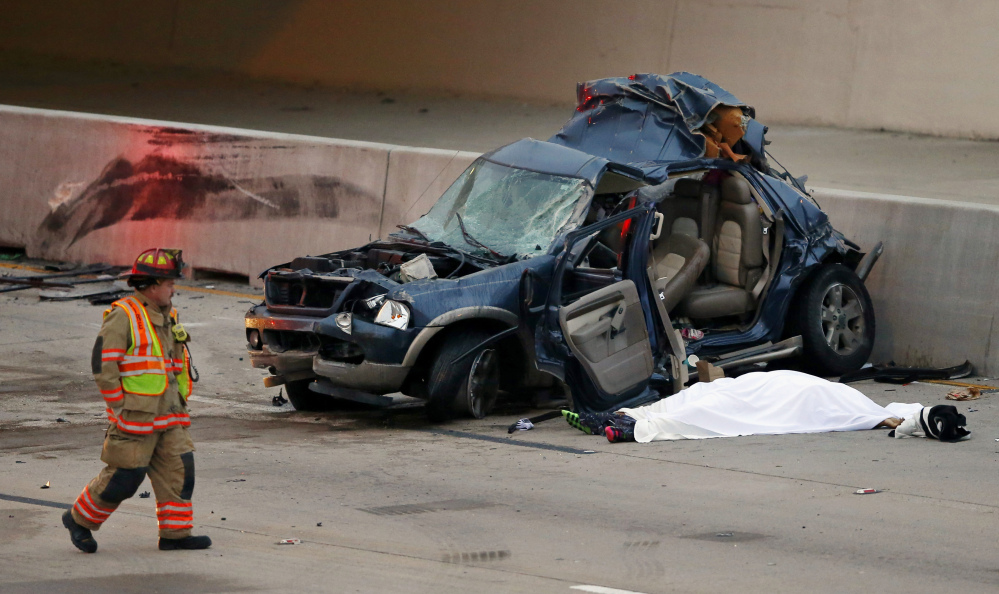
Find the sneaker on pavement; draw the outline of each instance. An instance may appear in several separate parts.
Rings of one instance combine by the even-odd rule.
[[[90,530],[76,523],[72,515],[71,510],[66,510],[62,516],[63,525],[69,530],[72,543],[80,550],[86,553],[93,553],[97,551],[98,545]]]
[[[210,547],[212,542],[209,536],[190,536],[178,539],[159,538],[159,550],[195,550],[206,549]]]

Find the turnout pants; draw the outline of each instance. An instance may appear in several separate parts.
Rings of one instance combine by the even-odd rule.
[[[133,496],[148,474],[155,495],[160,538],[178,539],[190,536],[193,525],[193,512],[191,498],[194,486],[194,446],[186,427],[177,426],[143,436],[123,432],[112,424],[107,433],[100,459],[108,465],[83,490],[72,508],[72,516],[78,524],[92,530],[98,530],[122,501]]]

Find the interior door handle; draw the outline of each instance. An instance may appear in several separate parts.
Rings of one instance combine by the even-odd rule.
[[[625,315],[625,307],[624,303],[620,303],[614,312],[611,321],[611,337],[613,338],[623,330],[623,326]]]

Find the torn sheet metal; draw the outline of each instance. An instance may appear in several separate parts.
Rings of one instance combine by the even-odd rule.
[[[970,376],[973,372],[973,367],[969,361],[965,361],[963,364],[948,368],[925,368],[896,366],[892,364],[867,367],[851,373],[846,374],[839,378],[839,383],[850,383],[872,379],[880,383],[905,384],[920,380],[952,380]]]
[[[549,141],[612,160],[640,166],[645,162],[682,161],[706,157],[725,157],[738,161],[749,160],[761,166],[765,161],[763,152],[765,127],[754,120],[756,111],[716,84],[692,73],[677,72],[669,75],[644,74],[603,79],[580,84],[577,89],[578,111]]]

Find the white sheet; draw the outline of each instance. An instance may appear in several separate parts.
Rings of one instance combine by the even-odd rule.
[[[644,407],[620,410],[636,419],[635,436],[637,442],[685,439],[699,439],[761,434],[810,433],[872,429],[887,418],[904,416],[920,409],[922,405],[893,403],[887,407],[879,406],[854,388],[795,371],[753,372],[736,378],[724,378],[708,383],[698,383],[677,394]]]

